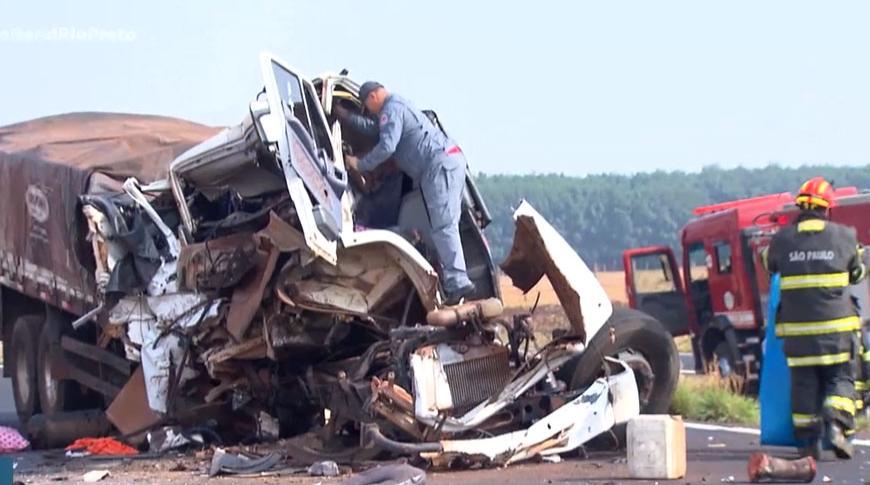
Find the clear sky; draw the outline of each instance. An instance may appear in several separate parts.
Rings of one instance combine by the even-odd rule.
[[[471,1],[193,1],[68,1],[48,2],[3,0],[0,4],[0,125],[66,111],[116,111],[171,115],[218,126],[238,123],[260,86],[257,54],[268,49],[308,76],[347,67],[357,81],[375,78],[421,107],[434,107],[467,154],[474,170],[493,173],[560,172],[570,174],[682,169],[695,170],[714,163],[722,166],[815,163],[870,164],[870,2],[734,1]]]

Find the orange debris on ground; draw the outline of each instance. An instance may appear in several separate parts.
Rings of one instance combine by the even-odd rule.
[[[85,451],[93,455],[133,455],[138,454],[138,450],[118,441],[113,438],[107,437],[105,438],[80,438],[65,448],[66,450]]]

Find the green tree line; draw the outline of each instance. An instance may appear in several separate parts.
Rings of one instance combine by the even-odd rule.
[[[475,180],[494,219],[486,232],[495,260],[501,261],[509,250],[513,235],[512,213],[522,199],[526,199],[549,220],[591,267],[601,270],[622,269],[621,252],[628,248],[658,244],[677,246],[679,229],[692,217],[691,210],[699,206],[766,194],[795,191],[804,180],[817,175],[824,176],[838,187],[851,186],[870,189],[870,167],[804,166],[793,168],[771,165],[764,168],[749,169],[745,168],[724,169],[714,166],[705,168],[698,172],[659,171],[629,175],[604,174],[579,177],[556,174],[512,175],[479,174]]]

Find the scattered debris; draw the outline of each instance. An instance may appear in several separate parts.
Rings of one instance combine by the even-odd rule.
[[[100,481],[108,477],[110,474],[108,470],[94,470],[88,472],[83,475],[82,480],[85,482],[95,482]]]
[[[333,477],[340,475],[341,471],[336,462],[330,460],[313,463],[307,470],[308,474],[312,476]]]
[[[0,426],[0,453],[11,453],[21,451],[29,447],[30,445],[29,441],[24,438],[16,429],[8,427]]]
[[[830,477],[825,475],[822,480],[824,484],[825,483],[829,483],[833,480]]]
[[[422,485],[426,483],[426,475],[424,471],[418,468],[405,464],[399,465],[385,465],[376,467],[354,475],[340,483],[340,485]]]
[[[248,456],[240,454],[229,454],[223,449],[217,448],[214,453],[209,471],[209,476],[216,476],[220,474],[228,474],[232,475],[247,474],[258,474],[270,470],[282,460],[282,456],[275,452],[273,452],[261,457],[252,458]]]
[[[807,457],[798,459],[790,460],[773,457],[763,452],[755,452],[750,457],[748,463],[748,473],[750,481],[754,483],[765,481],[797,481],[807,483],[812,482],[815,477],[817,469],[816,462],[812,457]]]
[[[81,438],[66,447],[66,450],[72,452],[84,452],[89,455],[125,456],[138,454],[138,450],[116,440],[116,439],[109,437],[103,438]]]
[[[279,438],[280,426],[278,419],[263,411],[258,414],[258,432],[257,434],[260,439],[270,441],[276,440]]]
[[[183,448],[192,444],[197,445],[203,445],[207,442],[202,433],[195,430],[188,432],[183,431],[179,426],[167,426],[147,433],[147,440],[149,444],[149,451],[153,453],[160,453]]]
[[[725,448],[728,446],[724,443],[710,443],[706,446],[709,448]]]

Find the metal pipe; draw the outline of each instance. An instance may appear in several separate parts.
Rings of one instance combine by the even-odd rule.
[[[98,306],[88,312],[71,323],[73,329],[77,330],[81,327],[86,323],[91,320],[103,309],[104,305],[102,302]]]
[[[469,302],[460,305],[433,310],[427,314],[426,321],[429,325],[443,327],[449,327],[464,321],[471,320],[477,318],[485,320],[497,317],[503,313],[503,304],[498,298],[490,298],[488,299]]]
[[[113,428],[102,410],[91,409],[79,411],[61,412],[51,415],[38,414],[32,417],[26,425],[27,431],[34,443],[42,448],[51,448],[65,446],[79,438],[91,436],[106,436]]]
[[[396,453],[405,454],[414,454],[431,452],[438,453],[444,451],[440,442],[416,443],[409,443],[401,442],[387,438],[381,433],[377,424],[370,423],[363,425],[363,434],[364,442],[370,442],[379,448]]]

